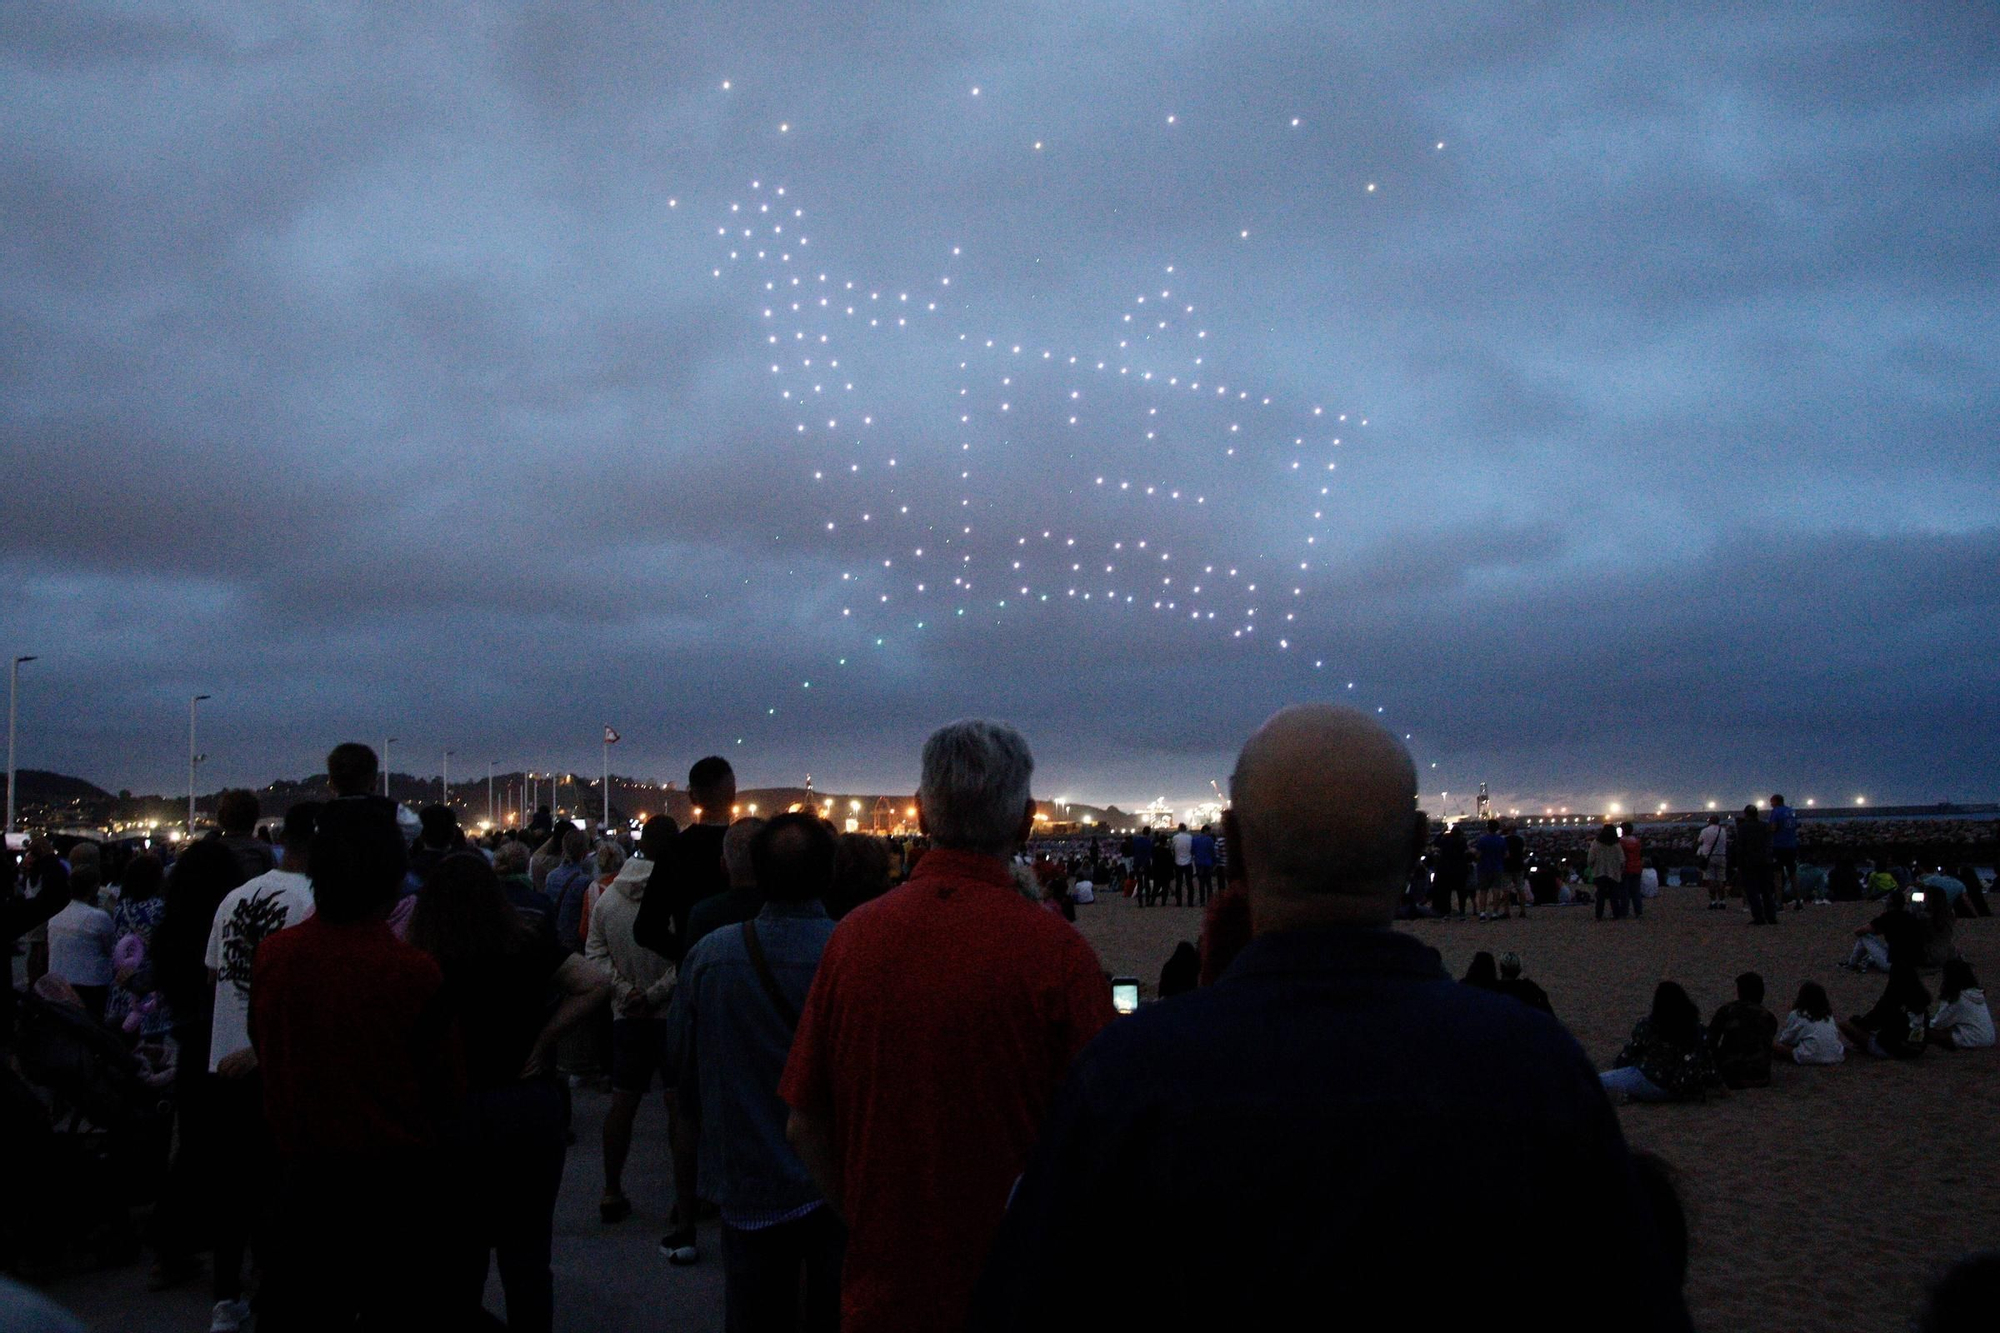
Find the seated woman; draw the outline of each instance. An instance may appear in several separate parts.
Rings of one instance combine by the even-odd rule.
[[[1649,1016],[1640,1020],[1612,1069],[1600,1074],[1604,1087],[1615,1100],[1656,1102],[1704,1100],[1709,1090],[1722,1087],[1696,1006],[1679,984],[1664,980],[1656,988]]]
[[[1888,985],[1875,1006],[1865,1014],[1856,1016],[1839,1024],[1840,1033],[1850,1046],[1881,1058],[1906,1059],[1919,1057],[1925,1048],[1931,996],[1919,979],[1914,965],[1899,963],[1891,969]]]
[[[1933,1044],[1952,1050],[1987,1048],[1995,1045],[1995,1025],[1982,990],[1969,964],[1963,958],[1955,958],[1945,963],[1939,989],[1940,1005],[1930,1019],[1928,1038]]]
[[[1800,986],[1793,1006],[1778,1034],[1774,1046],[1774,1055],[1800,1065],[1829,1065],[1843,1063],[1847,1050],[1832,1016],[1831,1002],[1824,988],[1815,982],[1807,981]]]

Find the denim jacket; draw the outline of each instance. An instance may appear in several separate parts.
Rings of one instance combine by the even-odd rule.
[[[820,1192],[784,1135],[789,1110],[777,1093],[793,1039],[793,1025],[773,1004],[750,961],[741,925],[726,925],[703,937],[684,959],[668,1017],[674,1048],[679,1052],[678,1102],[695,1121],[699,1137],[699,1172],[706,1196],[714,1199],[731,1225],[756,1224],[795,1214],[820,1201]],[[758,938],[779,986],[795,1007],[802,1010],[822,953],[835,926],[818,901],[766,904],[756,919]]]

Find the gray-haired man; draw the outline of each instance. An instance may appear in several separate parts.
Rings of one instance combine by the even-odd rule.
[[[1031,756],[1020,734],[1002,724],[965,720],[940,729],[925,744],[918,804],[920,824],[933,843],[907,883],[845,916],[827,947],[800,1022],[780,1091],[792,1109],[788,1136],[850,1229],[840,1302],[846,1332],[964,1326],[975,1281],[1050,1100],[1075,1054],[1114,1017],[1108,988],[1092,948],[1059,916],[1030,901],[1015,884],[1008,862],[1032,829]]]

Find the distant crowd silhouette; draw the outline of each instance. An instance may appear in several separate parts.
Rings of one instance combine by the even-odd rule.
[[[213,1330],[474,1329],[501,1323],[481,1302],[496,1263],[509,1329],[553,1328],[552,1230],[577,1094],[605,1092],[599,1223],[614,1228],[634,1215],[624,1174],[644,1102],[661,1088],[673,1184],[663,1260],[698,1265],[718,1243],[731,1330],[1271,1326],[1341,1299],[1416,1326],[1468,1326],[1504,1308],[1547,1328],[1686,1328],[1687,1223],[1667,1164],[1627,1150],[1610,1097],[1679,1101],[1768,1082],[1773,1059],[1834,1064],[1851,1048],[1894,1059],[1993,1043],[1984,997],[1926,889],[1898,890],[1845,961],[1889,973],[1881,1003],[1842,1024],[1810,981],[1780,1025],[1753,973],[1706,1026],[1682,987],[1664,981],[1613,1069],[1599,1075],[1514,954],[1479,953],[1462,984],[1397,917],[1441,906],[1502,918],[1535,903],[1523,842],[1496,823],[1457,855],[1416,808],[1416,769],[1398,739],[1360,712],[1311,704],[1276,713],[1242,747],[1221,825],[1031,852],[1033,756],[1012,727],[976,719],[944,725],[922,747],[917,840],[844,835],[809,810],[734,821],[735,771],[709,756],[687,775],[696,822],[650,819],[634,842],[540,815],[528,829],[469,836],[443,805],[412,813],[379,796],[376,754],[352,742],[328,754],[326,799],[288,809],[275,845],[258,839],[255,796],[227,793],[215,834],[116,866],[109,890],[97,847],[38,838],[4,877],[6,934],[29,947],[30,988],[7,990],[6,1134],[15,1184],[56,1211],[35,1228],[7,1218],[4,1257],[20,1271],[55,1272],[85,1241],[127,1258],[140,1215],[157,1288],[190,1282],[209,1255]],[[1157,1002],[1119,1019],[1096,953],[1067,919],[1106,891],[1203,907],[1207,928],[1168,962]],[[1431,1245],[1440,1198],[1506,1199],[1520,1235],[1566,1235],[1580,1220],[1617,1241],[1617,1261],[1548,1273],[1505,1246],[1465,1246],[1440,1282]],[[1617,834],[1590,850],[1600,902],[1641,915],[1644,885]],[[1933,1327],[1956,1330],[1995,1278],[1974,1262],[1937,1290]],[[1939,1010],[1919,977],[1941,967]]]

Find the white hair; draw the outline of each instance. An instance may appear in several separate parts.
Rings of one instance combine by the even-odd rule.
[[[919,793],[928,837],[939,847],[1002,855],[1013,851],[1029,801],[1033,759],[1025,739],[1008,724],[968,718],[948,724],[930,735],[923,750]]]

